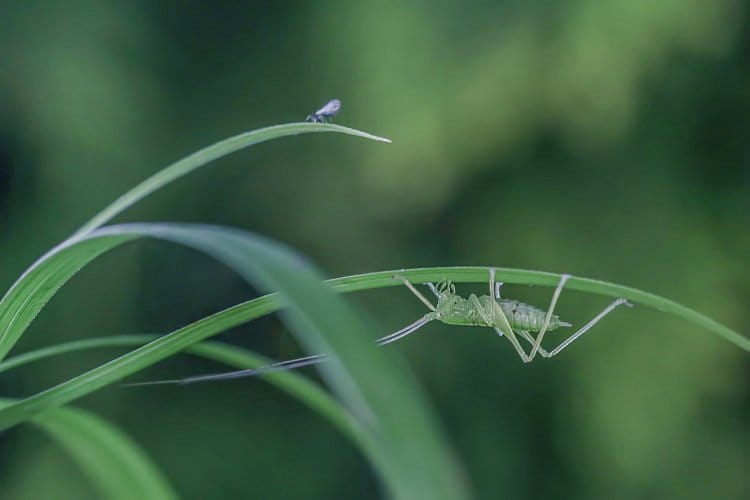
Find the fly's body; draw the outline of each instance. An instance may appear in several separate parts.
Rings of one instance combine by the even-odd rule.
[[[341,101],[338,99],[332,99],[318,110],[307,117],[305,121],[316,123],[327,123],[332,121],[332,117],[336,115],[340,111],[341,105]]]

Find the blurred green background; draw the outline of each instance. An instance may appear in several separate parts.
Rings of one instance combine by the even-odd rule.
[[[389,146],[328,133],[285,139],[236,154],[192,175],[135,207],[118,220],[202,222],[235,226],[269,235],[308,255],[332,277],[369,271],[433,265],[486,265],[547,270],[619,282],[673,298],[746,334],[750,333],[750,179],[747,122],[750,117],[750,4],[732,0],[618,0],[314,3],[69,1],[5,1],[0,6],[0,276],[3,290],[38,257],[110,201],[164,165],[222,137],[266,125],[299,120],[333,97],[343,100],[339,123],[393,138]],[[641,307],[616,312],[560,357],[523,366],[510,345],[490,331],[433,324],[388,350],[406,359],[421,382],[478,498],[750,498],[750,357],[736,347],[678,319]],[[378,482],[357,449],[316,414],[258,379],[182,387],[103,390],[77,403],[118,424],[147,450],[186,498],[381,498]],[[147,241],[110,253],[83,270],[45,308],[13,353],[77,338],[135,332],[166,332],[255,295],[238,276],[200,254],[162,243]],[[0,499],[94,498],[93,491],[68,457],[37,430],[24,425],[0,435]],[[31,394],[112,358],[120,349],[67,355],[2,375],[0,390],[5,397]],[[420,317],[424,307],[405,290],[394,288],[350,296],[386,334]],[[276,318],[265,318],[219,337],[281,359],[300,352]],[[607,299],[565,291],[558,309],[563,319],[581,325],[606,304]],[[145,372],[141,378],[172,377],[224,369],[203,360],[183,355]],[[545,306],[552,290],[508,286],[505,295]]]

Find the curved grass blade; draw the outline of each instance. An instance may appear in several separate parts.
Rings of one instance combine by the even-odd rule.
[[[259,288],[279,290],[278,302],[286,306],[285,320],[308,351],[330,353],[334,360],[321,368],[322,375],[344,403],[373,448],[364,450],[384,481],[391,495],[396,498],[466,498],[465,487],[456,463],[440,438],[422,397],[409,373],[393,362],[380,350],[372,350],[367,330],[357,315],[336,294],[328,293],[319,276],[301,257],[271,241],[242,231],[201,225],[129,224],[98,229],[80,240],[80,244],[95,242],[100,238],[138,236],[162,239],[188,246],[208,254],[226,264]],[[59,405],[154,363],[168,352],[174,353],[192,343],[188,337],[166,336],[54,388],[25,399],[0,411],[0,429],[23,421],[46,407]]]
[[[70,402],[171,356],[188,346],[251,320],[277,311],[282,305],[277,294],[270,294],[223,310],[177,330],[154,341],[143,347],[18,403],[16,409],[0,409],[0,430],[12,426],[41,411]],[[703,327],[745,350],[750,351],[750,340],[731,329],[700,313],[668,299],[633,288],[592,279],[573,277],[567,283],[567,288],[614,297],[622,297],[632,302],[670,313]],[[362,274],[333,279],[327,282],[335,290],[343,293],[383,287],[401,286],[400,281],[392,279],[394,273],[404,276],[414,283],[434,282],[446,279],[461,283],[483,283],[487,279],[488,267],[434,267],[396,270]],[[115,236],[100,230],[78,242],[82,254],[60,254],[50,261],[45,261],[44,265],[63,267],[69,271],[67,275],[61,272],[56,274],[59,281],[52,284],[56,290],[81,266],[90,260],[92,252],[99,254],[121,242],[136,238],[132,235]],[[507,283],[554,286],[559,282],[560,274],[518,269],[497,268],[497,278]],[[80,259],[72,264],[57,263],[58,259]],[[23,315],[30,316],[29,311],[23,311]]]
[[[68,279],[79,270],[98,256],[117,246],[137,238],[137,235],[120,235],[89,238],[85,237],[70,239],[60,244],[39,259],[24,273],[16,281],[0,302],[0,361],[4,358],[42,308]]]
[[[275,311],[282,305],[277,295],[272,294],[233,307],[205,318],[161,338],[140,349],[26,400],[11,412],[10,409],[0,410],[0,429],[13,425],[44,409],[66,403],[125,377],[174,354],[187,346],[250,320]],[[62,244],[63,251],[50,251],[50,258],[42,259],[40,277],[34,273],[35,269],[25,275],[31,283],[24,283],[24,288],[37,288],[50,296],[79,268],[96,256],[119,244],[134,239],[137,235],[125,232],[121,234],[100,230],[85,237]],[[745,350],[750,350],[750,340],[725,326],[691,309],[659,296],[628,287],[591,279],[573,277],[568,281],[567,288],[616,297],[621,296],[633,302],[671,313],[704,327]],[[336,290],[343,292],[401,285],[391,277],[397,272],[416,283],[450,279],[456,282],[482,283],[486,280],[488,267],[438,267],[369,273],[330,280],[329,284]],[[514,269],[498,268],[497,277],[507,283],[522,283],[532,285],[554,286],[559,280],[560,274]],[[7,310],[0,310],[0,325],[10,316],[16,319],[12,337],[17,338],[41,306],[38,302],[22,301],[17,311],[9,315]],[[4,340],[0,335],[0,350],[9,346],[2,346],[3,340],[7,341],[7,334]],[[45,278],[46,274],[54,275],[54,280]],[[16,318],[27,318],[22,323]]]
[[[271,294],[224,310],[178,330],[121,357],[41,393],[21,401],[10,407],[0,410],[0,429],[16,424],[45,409],[64,404],[122,378],[171,355],[188,346],[220,332],[279,309],[283,304],[278,294]],[[569,288],[612,296],[621,296],[635,302],[675,314],[705,327],[747,350],[750,342],[739,334],[716,322],[690,309],[661,297],[628,287],[584,278],[570,278]],[[334,290],[345,292],[388,286],[400,286],[399,282],[391,278],[396,273],[408,277],[411,281],[418,283],[448,279],[458,282],[471,282],[482,283],[486,280],[488,267],[444,267],[390,271],[351,276],[328,281]],[[500,268],[497,273],[498,278],[508,283],[520,283],[553,286],[559,281],[559,274]],[[110,239],[118,238],[122,241],[132,239],[126,225],[95,232],[78,244],[83,245],[102,238],[108,247],[115,246]],[[82,260],[88,260],[92,248],[86,247],[82,253]]]
[[[146,498],[158,500],[169,500],[179,498],[166,478],[151,459],[136,443],[114,426],[101,418],[81,409],[65,407],[51,409],[32,418],[31,423],[48,433],[68,454],[87,476],[100,498],[114,500],[128,500],[134,498]],[[0,405],[10,404],[11,400],[0,400]]]
[[[229,329],[278,310],[282,305],[277,294],[269,294],[218,312],[168,334],[132,352],[20,402],[12,408],[0,409],[0,430],[16,424],[43,410],[68,403],[173,355],[186,347]],[[585,278],[571,277],[567,284],[567,288],[615,297],[623,297],[632,302],[673,314],[703,327],[745,350],[750,351],[750,340],[716,321],[689,308],[662,297],[625,286]],[[402,286],[391,277],[397,273],[416,283],[433,282],[448,279],[463,283],[484,283],[489,269],[485,267],[434,267],[396,270],[356,275],[329,280],[328,284],[335,290],[343,293],[383,287]],[[507,283],[555,286],[561,278],[559,274],[517,269],[497,268],[497,278]],[[100,253],[105,252],[97,244],[112,248],[115,237],[106,233],[95,232],[78,245],[91,245]],[[58,255],[44,265],[63,266],[55,260],[65,258],[76,258],[76,255]],[[85,247],[78,258],[84,263],[88,261],[93,248]],[[59,282],[53,285],[58,289],[72,274],[72,270],[68,275],[58,274]],[[65,265],[68,270],[77,269],[80,265]],[[120,241],[133,239],[129,237],[120,236]]]
[[[77,230],[74,236],[81,236],[101,226],[143,198],[183,176],[212,161],[240,150],[257,144],[278,138],[306,133],[321,132],[338,132],[377,141],[391,143],[389,139],[377,136],[358,130],[333,124],[300,122],[267,127],[239,134],[220,141],[204,148],[166,167],[142,182],[121,196]]]
[[[48,252],[39,259],[13,284],[0,301],[0,361],[4,358],[26,328],[45,304],[73,273],[102,253],[133,237],[129,235],[122,240],[115,237],[107,241],[99,240],[93,244],[89,244],[85,236],[146,196],[212,161],[242,149],[273,139],[306,133],[321,132],[337,132],[383,142],[391,140],[357,130],[332,124],[310,123],[290,123],[260,129],[240,134],[220,141],[198,151],[166,167],[139,184],[106,207],[85,224],[71,237]],[[53,263],[47,262],[60,253],[64,253],[74,246],[78,247],[73,258],[56,258]],[[87,251],[87,259],[82,258]]]
[[[370,447],[372,444],[362,440],[366,436],[352,427],[354,422],[342,406],[317,384],[308,378],[294,372],[279,371],[262,375],[260,377],[300,400],[329,420],[336,427],[362,447]],[[0,373],[31,363],[73,352],[102,348],[141,346],[159,338],[159,335],[139,334],[81,339],[31,351],[0,362]],[[271,360],[247,349],[216,341],[204,341],[187,347],[183,352],[195,355],[221,363],[237,369],[247,369],[267,365]]]
[[[129,347],[143,345],[160,337],[158,335],[138,334],[132,334],[130,335],[120,335],[104,337],[89,338],[71,341],[42,348],[37,349],[12,357],[0,362],[0,373],[6,372],[18,367],[38,361],[68,353],[81,351],[105,347]],[[186,352],[192,352],[202,344],[188,347]]]
[[[117,234],[97,233],[64,242],[41,258],[20,278],[0,303],[0,360],[2,360],[44,305],[65,282],[81,268],[98,256],[124,243],[139,238],[134,234]],[[750,352],[750,339],[711,318],[681,304],[660,296],[630,287],[598,280],[573,276],[566,284],[566,288],[612,297],[622,297],[632,302],[675,315],[700,326],[745,350]],[[458,283],[482,283],[486,281],[489,268],[476,266],[403,269],[362,274],[332,279],[327,282],[336,290],[342,292],[350,292],[383,287],[401,286],[401,282],[391,279],[395,273],[404,276],[414,283],[436,282],[447,278]],[[497,268],[497,279],[510,284],[521,284],[545,286],[555,286],[559,281],[561,274],[538,271],[507,268]],[[280,305],[272,295],[229,308],[226,319],[233,315],[229,328],[276,310]],[[220,321],[225,318],[209,316]],[[197,342],[207,336],[192,341]]]
[[[633,303],[649,307],[659,311],[669,313],[702,327],[746,351],[750,351],[750,339],[715,320],[688,307],[661,296],[631,287],[594,279],[573,276],[565,283],[565,289],[581,291],[616,298],[621,297]],[[347,292],[391,286],[401,286],[401,282],[392,279],[394,274],[402,275],[414,283],[436,282],[447,279],[457,283],[486,283],[490,267],[455,266],[457,267],[442,267],[420,268],[369,273],[333,279],[328,281],[336,291]],[[496,278],[508,284],[520,284],[554,287],[560,282],[561,274],[538,271],[496,267]]]

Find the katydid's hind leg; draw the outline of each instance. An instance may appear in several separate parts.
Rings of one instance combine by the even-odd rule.
[[[407,278],[403,276],[399,275],[394,275],[394,278],[400,279],[418,299],[426,305],[431,311],[435,312],[436,310],[435,306],[415,288]]]
[[[580,329],[569,337],[549,353],[549,357],[555,356],[589,330],[608,314],[621,305],[625,305],[632,308],[632,304],[622,298],[620,298],[614,301]]]
[[[509,333],[505,336],[504,332],[497,327],[492,327],[500,337],[506,337],[514,347],[517,353],[524,363],[527,363],[531,361],[529,357],[525,352],[519,342],[512,330],[509,330]]]
[[[489,311],[484,312],[483,317],[488,322],[488,326],[493,327],[500,336],[506,336],[513,346],[524,363],[528,363],[532,359],[525,352],[517,339],[509,322],[496,300],[490,300],[491,306]],[[490,267],[489,274],[489,283],[490,297],[496,296],[500,289],[495,282],[496,269]],[[496,326],[498,323],[507,331],[506,335],[501,329]],[[479,310],[484,311],[476,297],[474,297],[478,305]]]
[[[555,290],[548,310],[545,319],[529,354],[529,358],[533,360],[541,345],[542,340],[551,320],[555,307],[563,287],[571,276],[568,274],[563,274]]]
[[[521,337],[526,340],[529,344],[533,346],[535,342],[534,337],[528,331],[524,330],[516,330],[516,333]],[[538,352],[542,357],[547,358],[551,357],[551,354],[540,346]]]
[[[472,294],[469,298],[470,304],[475,307],[487,325],[493,327],[500,337],[506,336],[513,346],[524,363],[530,362],[530,359],[521,346],[504,314],[495,301],[491,301],[492,305],[489,311],[486,311],[477,297]],[[496,327],[494,319],[496,316],[500,322],[508,330],[508,334],[504,335],[503,331]]]

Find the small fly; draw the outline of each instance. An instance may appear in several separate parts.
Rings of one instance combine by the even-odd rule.
[[[340,111],[341,105],[341,101],[338,99],[332,99],[318,110],[306,118],[306,122],[321,123],[329,123],[336,114]]]

